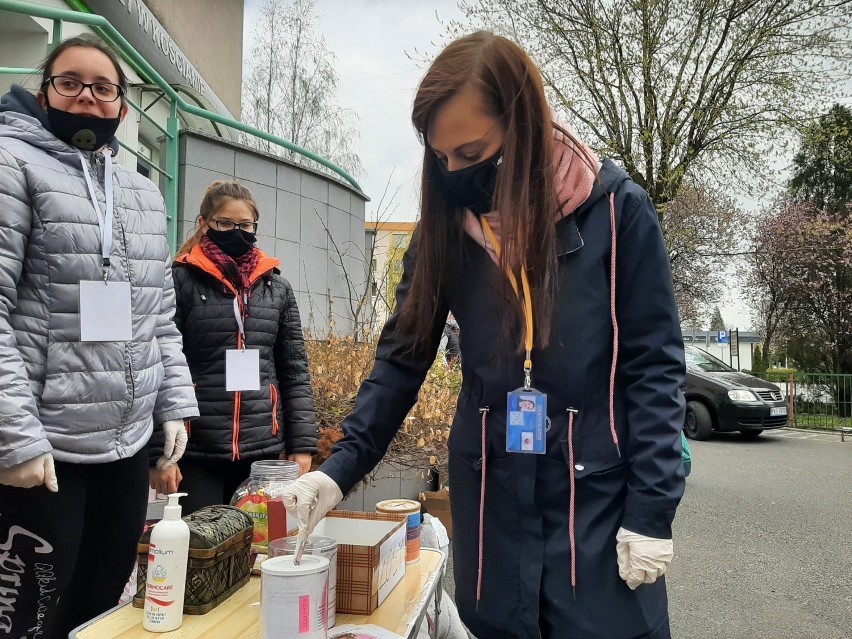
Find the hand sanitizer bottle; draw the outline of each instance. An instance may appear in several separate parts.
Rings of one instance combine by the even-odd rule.
[[[181,508],[178,499],[187,493],[173,493],[168,496],[168,505],[164,508],[164,518],[155,525],[150,536],[143,620],[143,629],[154,632],[165,632],[175,630],[181,626],[183,610],[190,533],[188,525],[181,518]]]

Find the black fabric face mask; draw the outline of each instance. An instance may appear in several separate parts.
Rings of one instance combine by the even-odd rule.
[[[492,202],[496,185],[497,171],[503,159],[502,150],[492,157],[465,168],[453,171],[449,171],[441,162],[436,159],[448,198],[451,204],[458,207],[468,207],[475,215],[482,215],[493,210]]]
[[[54,134],[58,138],[75,147],[87,151],[94,151],[106,145],[113,139],[121,121],[120,116],[113,118],[102,118],[75,114],[57,109],[48,104],[47,115]]]
[[[241,257],[250,251],[253,247],[256,241],[256,234],[238,229],[230,231],[220,231],[212,228],[208,228],[207,237],[220,249],[227,255],[233,259]]]

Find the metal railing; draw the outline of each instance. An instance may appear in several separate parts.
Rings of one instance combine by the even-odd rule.
[[[803,428],[823,430],[833,430],[852,427],[852,375],[848,374],[817,373],[801,372],[789,373],[785,371],[776,374],[771,370],[761,373],[754,373],[759,377],[778,385],[783,395],[789,399],[791,408],[790,425]]]
[[[127,99],[127,104],[154,125],[165,137],[165,167],[157,166],[139,153],[120,142],[121,146],[141,161],[164,177],[165,201],[168,219],[169,244],[174,252],[178,239],[178,194],[179,136],[180,124],[178,112],[197,116],[259,138],[305,157],[327,168],[340,176],[359,192],[364,193],[356,180],[343,169],[326,159],[289,141],[233,119],[188,103],[160,75],[104,17],[91,13],[45,6],[19,0],[0,0],[0,11],[53,20],[52,41],[47,50],[62,40],[62,22],[90,26],[114,46],[126,61],[148,82],[157,86],[170,102],[169,116],[165,128],[156,122],[138,105]],[[34,73],[35,69],[0,67],[0,74],[28,75]]]

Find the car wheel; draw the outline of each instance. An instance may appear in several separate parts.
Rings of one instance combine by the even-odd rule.
[[[685,434],[691,439],[698,440],[705,440],[709,438],[712,432],[712,417],[709,410],[706,405],[699,401],[689,401],[687,405],[684,427]]]
[[[762,434],[763,430],[761,429],[756,429],[754,430],[748,430],[740,431],[740,434],[743,439],[755,439]]]

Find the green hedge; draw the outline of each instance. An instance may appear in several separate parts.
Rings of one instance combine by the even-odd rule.
[[[760,376],[767,381],[774,382],[784,382],[788,380],[790,375],[796,373],[798,369],[786,368],[778,368],[774,369],[769,369],[762,373]]]

